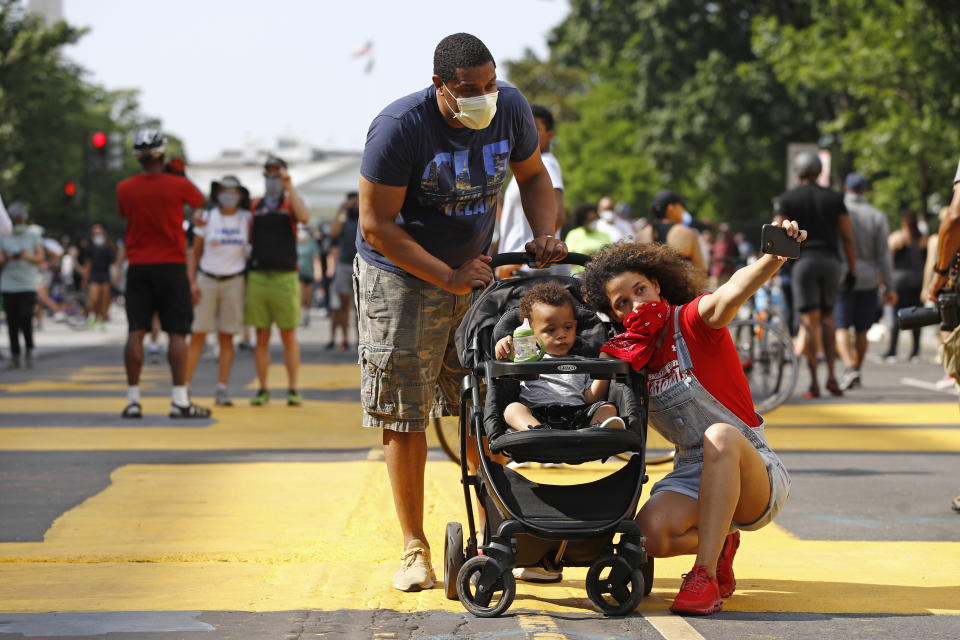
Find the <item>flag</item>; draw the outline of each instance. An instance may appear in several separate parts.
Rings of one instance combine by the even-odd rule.
[[[372,53],[373,45],[374,44],[372,40],[370,40],[353,52],[351,55],[352,58],[357,58],[361,57],[366,56]]]
[[[368,74],[372,71],[374,64],[373,49],[374,43],[371,39],[357,49],[351,54],[351,58],[356,59],[361,58],[365,58],[366,60],[364,67],[364,73]]]

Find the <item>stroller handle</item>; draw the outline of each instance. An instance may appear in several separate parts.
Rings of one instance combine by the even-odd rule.
[[[493,269],[505,265],[526,265],[532,268],[538,268],[534,254],[530,252],[509,252],[494,255],[489,266]],[[591,259],[590,255],[579,253],[568,253],[565,259],[559,261],[550,263],[551,265],[560,264],[571,264],[585,266]]]

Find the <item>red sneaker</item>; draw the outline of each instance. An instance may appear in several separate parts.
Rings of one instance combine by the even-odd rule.
[[[724,605],[719,593],[717,580],[709,576],[707,567],[703,565],[695,565],[689,573],[683,574],[683,581],[679,592],[670,607],[671,612],[682,614],[707,615],[720,611]]]
[[[740,533],[739,530],[729,534],[726,538],[718,561],[716,574],[720,596],[723,598],[728,598],[734,593],[736,582],[732,568],[733,560],[740,543]]]

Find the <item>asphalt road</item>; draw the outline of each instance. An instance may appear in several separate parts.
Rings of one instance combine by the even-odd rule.
[[[766,416],[769,438],[792,473],[791,500],[774,525],[745,535],[736,561],[737,591],[720,613],[705,619],[674,617],[666,610],[691,559],[658,560],[653,593],[631,616],[609,619],[597,612],[584,593],[584,569],[568,569],[561,584],[519,586],[515,603],[501,619],[476,619],[437,589],[417,594],[397,593],[389,583],[402,551],[377,433],[359,427],[359,371],[351,354],[325,350],[327,323],[320,318],[302,334],[304,407],[288,409],[282,401],[285,376],[279,364],[270,371],[274,401],[264,409],[248,406],[255,386],[252,357],[238,352],[231,388],[237,406],[215,410],[212,419],[187,423],[167,419],[169,377],[163,362],[144,368],[145,419],[132,424],[119,418],[126,392],[121,359],[122,323],[101,334],[47,327],[34,370],[0,371],[0,638],[248,639],[325,638],[592,638],[960,638],[960,515],[950,510],[948,501],[960,491],[960,415],[955,392],[935,387],[942,374],[927,349],[924,364],[867,362],[863,386],[839,398],[795,399]],[[442,532],[447,521],[466,521],[457,468],[433,447],[428,458],[426,520],[438,576],[442,577]],[[610,467],[590,464],[557,470],[534,469],[531,474],[560,484],[603,475]],[[210,402],[216,365],[203,361],[193,391],[199,402]],[[667,470],[651,467],[651,483]]]

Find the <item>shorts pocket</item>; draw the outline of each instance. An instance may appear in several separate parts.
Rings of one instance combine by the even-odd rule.
[[[393,349],[389,347],[383,347],[361,343],[360,347],[361,381],[361,402],[365,411],[374,414],[393,414],[396,409],[395,394],[390,391],[389,385],[385,384],[385,378],[392,368]]]

